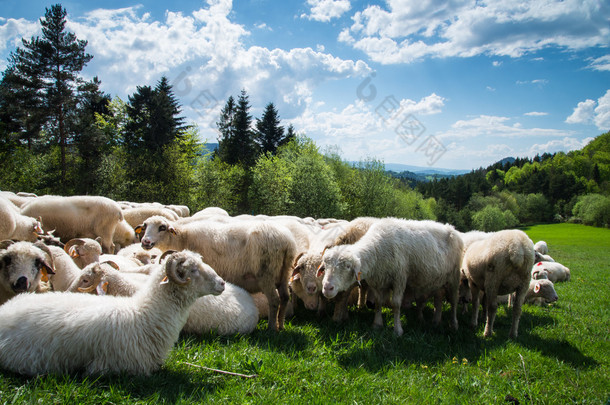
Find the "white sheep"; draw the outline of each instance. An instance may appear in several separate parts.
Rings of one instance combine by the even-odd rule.
[[[541,261],[543,262],[537,262],[532,268],[532,273],[536,271],[541,272],[546,272],[548,279],[554,283],[559,282],[566,281],[570,281],[570,270],[565,266],[559,263],[555,262]]]
[[[118,224],[123,220],[122,211],[118,204],[111,199],[99,196],[72,196],[68,197],[56,196],[43,196],[33,199],[21,208],[21,214],[36,218],[42,217],[42,224],[45,231],[55,230],[55,235],[61,238],[64,242],[71,239],[81,237],[95,238],[100,237],[103,251],[107,253],[114,253],[115,246],[113,242],[113,237]]]
[[[524,303],[541,306],[545,304],[554,302],[558,300],[558,296],[554,288],[554,283],[547,279],[540,279],[536,280],[532,279],[530,282]],[[511,305],[515,298],[514,299],[514,293],[510,295],[504,295],[498,296],[497,300],[498,304],[507,304]]]
[[[49,246],[48,248],[52,255],[54,263],[54,274],[48,276],[51,286],[54,291],[68,291],[73,282],[81,276],[81,269],[74,261],[72,257],[61,248],[54,246]]]
[[[53,256],[46,245],[40,242],[33,243],[25,241],[15,242],[8,240],[0,242],[0,305],[20,293],[42,291],[43,287],[40,281],[48,281],[48,277],[54,273],[54,267]]]
[[[43,233],[40,221],[38,219],[27,216],[21,214],[19,208],[6,198],[0,197],[0,240],[9,240],[7,239],[35,242],[38,236]]]
[[[541,240],[541,241],[536,242],[534,246],[534,250],[539,253],[543,255],[548,255],[549,252],[547,243],[546,242]]]
[[[118,266],[113,262],[109,261],[100,263],[98,262],[92,263],[83,268],[78,278],[72,282],[68,290],[71,292],[81,292],[90,293],[95,292],[99,295],[130,296],[136,293],[137,290],[148,282],[149,277],[147,275],[134,273],[126,273],[120,272]]]
[[[259,221],[220,223],[209,221],[200,221],[183,224],[169,221],[162,217],[156,216],[147,219],[142,226],[137,227],[135,231],[142,235],[141,242],[143,248],[148,249],[155,247],[163,251],[188,249],[200,253],[205,259],[226,281],[237,285],[252,293],[261,291],[267,296],[269,303],[269,313],[274,314],[269,320],[269,329],[276,330],[283,329],[286,307],[289,297],[288,284],[292,263],[296,255],[296,243],[292,235],[286,228],[276,224]]]
[[[172,210],[163,207],[151,206],[139,206],[134,208],[124,209],[123,214],[125,220],[129,225],[132,229],[141,224],[148,218],[152,216],[162,216],[170,220],[175,221],[180,218],[178,214]]]
[[[503,230],[495,233],[484,239],[472,243],[465,253],[463,258],[462,269],[468,278],[472,296],[472,311],[471,324],[473,328],[477,326],[480,297],[479,292],[483,291],[485,295],[486,324],[484,336],[491,336],[493,332],[493,325],[497,309],[497,296],[516,292],[515,300],[512,317],[512,324],[509,334],[511,338],[517,338],[519,321],[521,310],[529,285],[534,257],[533,243],[524,232],[517,230]]]
[[[535,262],[555,262],[555,261],[550,255],[546,254],[542,254],[536,251],[535,252]]]
[[[76,264],[81,269],[90,264],[95,262],[99,262],[102,254],[102,247],[98,240],[94,240],[90,238],[74,238],[65,243],[64,250],[73,260]]]
[[[163,265],[158,265],[147,286],[131,297],[98,296],[86,294],[53,292],[39,295],[21,294],[0,307],[0,367],[20,374],[33,375],[52,373],[69,373],[83,371],[87,374],[116,373],[123,372],[148,375],[162,365],[187,319],[190,307],[198,297],[208,294],[221,294],[226,284],[211,268],[202,262],[200,256],[190,252],[179,252],[171,255]]]
[[[129,224],[124,218],[123,220],[118,223],[113,234],[112,240],[115,246],[112,253],[116,253],[126,247],[139,242],[137,235],[135,234],[134,227]],[[99,238],[100,242],[101,244],[101,238]]]
[[[445,225],[431,221],[419,221],[384,218],[373,224],[362,238],[352,245],[336,246],[329,249],[325,252],[320,272],[324,274],[323,283],[323,294],[328,298],[333,298],[340,291],[344,291],[356,281],[365,280],[374,296],[375,304],[375,313],[374,328],[383,326],[381,308],[391,290],[392,293],[391,304],[394,315],[394,332],[400,336],[403,332],[400,317],[400,311],[404,293],[407,288],[416,296],[432,293],[444,287],[447,292],[452,308],[451,326],[457,330],[457,310],[458,292],[463,243],[457,232],[451,225]],[[441,320],[435,315],[435,325]]]
[[[20,209],[23,205],[27,203],[37,196],[33,194],[24,195],[21,193],[16,193],[8,191],[0,191],[0,198],[4,198],[10,201],[17,207]]]

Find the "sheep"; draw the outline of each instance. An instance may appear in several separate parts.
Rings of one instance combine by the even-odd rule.
[[[322,257],[325,249],[336,245],[353,244],[364,235],[371,225],[379,219],[368,217],[359,217],[348,223],[330,227],[319,231],[317,237],[313,239],[309,250],[295,258],[291,280],[291,287],[293,291],[304,303],[306,307],[311,310],[318,309],[319,314],[324,312],[326,304],[325,299],[321,297],[322,281],[317,275],[317,271],[322,262]],[[342,321],[348,318],[347,308],[349,292],[343,292],[336,298],[335,310],[333,316],[334,321]],[[364,303],[364,293],[362,299],[358,301],[361,307]]]
[[[122,210],[114,200],[99,196],[72,196],[68,197],[54,196],[44,196],[33,199],[21,208],[21,214],[36,218],[41,217],[43,229],[47,231],[55,229],[55,234],[61,238],[64,242],[70,239],[80,237],[101,238],[101,244],[104,252],[113,254],[115,247],[112,239],[118,224],[123,220]]]
[[[485,338],[491,336],[493,332],[493,325],[497,309],[497,296],[516,292],[512,318],[512,323],[509,335],[512,339],[518,336],[518,328],[522,305],[526,295],[531,277],[531,269],[534,259],[534,250],[533,243],[524,232],[517,230],[503,230],[495,233],[484,239],[472,243],[465,253],[462,264],[462,268],[467,276],[472,296],[472,308],[471,325],[474,329],[477,325],[480,297],[479,292],[483,291],[485,295],[486,324],[484,334]]]
[[[561,263],[553,262],[542,261],[535,264],[532,269],[532,273],[536,271],[541,272],[546,272],[548,279],[554,283],[559,282],[566,281],[570,281],[570,271],[567,267],[560,264]]]
[[[355,281],[366,280],[375,300],[375,310],[374,327],[383,327],[381,308],[390,290],[392,291],[391,305],[394,313],[394,332],[400,337],[403,333],[400,314],[404,291],[408,288],[416,297],[432,293],[442,288],[446,289],[452,308],[451,326],[457,330],[457,310],[458,292],[463,243],[457,232],[451,225],[445,225],[431,221],[419,221],[385,218],[374,223],[362,238],[352,245],[336,246],[326,250],[319,273],[323,274],[323,294],[328,298],[334,298],[339,291],[344,291]],[[434,319],[435,324],[440,323],[440,312]]]
[[[552,257],[547,254],[542,254],[536,251],[535,252],[535,262],[555,262],[555,261]]]
[[[146,218],[157,215],[162,216],[173,221],[180,219],[179,215],[175,212],[169,209],[161,207],[151,206],[139,206],[132,208],[123,210],[123,215],[125,220],[129,225],[132,230],[138,225],[143,223]]]
[[[39,292],[43,290],[43,286],[40,281],[48,282],[48,277],[54,273],[54,264],[53,257],[47,246],[40,242],[33,243],[25,241],[15,242],[8,240],[0,242],[0,305],[5,303],[11,298],[21,293],[28,292]]]
[[[50,373],[71,373],[82,371],[89,375],[124,372],[134,375],[149,375],[163,364],[187,319],[189,309],[196,299],[207,294],[218,295],[224,291],[225,284],[212,268],[204,263],[199,255],[186,251],[172,254],[163,265],[158,265],[147,285],[131,297],[98,296],[86,294],[53,292],[36,296],[21,294],[0,307],[0,368],[31,376]]]
[[[229,335],[238,333],[245,334],[251,333],[256,327],[259,319],[258,310],[252,297],[245,290],[230,283],[225,283],[225,289],[222,294],[215,296],[208,295],[198,298],[190,308],[187,320],[182,330],[187,333],[200,334],[214,331],[221,335]],[[136,274],[124,273],[119,271],[112,262],[90,264],[83,271],[81,277],[72,284],[70,291],[90,293],[97,292],[97,295],[132,296],[145,284],[144,280],[133,279]]]
[[[75,262],[72,257],[61,248],[54,246],[49,246],[48,248],[52,255],[54,263],[54,274],[48,276],[50,285],[54,291],[68,291],[73,282],[81,276],[81,269]]]
[[[110,261],[116,264],[122,272],[148,273],[149,267],[143,269],[144,265],[152,263],[152,254],[161,252],[157,249],[153,252],[147,252],[143,250],[139,244],[130,245],[126,248],[121,250],[118,255],[105,254],[101,254],[101,246],[97,240],[93,240],[89,238],[76,238],[67,242],[64,249],[72,258],[79,268],[83,268],[92,263]]]
[[[0,198],[4,198],[8,200],[20,209],[22,206],[32,200],[32,198],[35,198],[35,195],[21,195],[21,193],[16,193],[18,194],[8,191],[0,191]]]
[[[104,263],[94,262],[83,268],[79,278],[73,281],[68,290],[71,292],[82,292],[89,293],[96,291],[98,295],[131,296],[143,285],[148,281],[148,276],[131,273],[122,273],[114,262],[102,262]],[[136,278],[132,276],[140,276],[142,277]]]
[[[165,205],[165,208],[173,211],[180,217],[186,217],[190,216],[190,210],[188,206],[184,205],[181,205],[171,204],[169,205]]]
[[[89,238],[74,238],[65,243],[64,250],[71,257],[78,267],[82,269],[89,264],[99,261],[102,254],[102,248],[98,240],[94,240]]]
[[[531,274],[531,278],[534,280],[548,279],[549,277],[549,272],[543,268],[535,265],[532,268]]]
[[[126,258],[135,259],[136,264],[138,262],[142,263],[142,265],[146,265],[154,263],[156,258],[161,256],[162,252],[158,249],[155,248],[147,250],[143,249],[140,243],[136,244],[133,244],[122,249],[116,254]]]
[[[129,224],[124,218],[123,220],[118,223],[116,227],[113,235],[112,240],[115,246],[113,253],[117,253],[123,248],[139,242],[136,233],[135,235],[134,227]]]
[[[286,305],[289,299],[288,284],[292,263],[296,254],[296,243],[293,236],[286,228],[276,224],[258,221],[221,223],[204,221],[193,222],[185,224],[170,221],[163,217],[155,216],[146,220],[143,225],[136,227],[136,232],[142,234],[141,243],[144,249],[158,248],[162,251],[191,249],[201,254],[205,259],[226,281],[237,285],[251,293],[261,291],[266,295],[269,302],[270,317],[268,327],[272,330],[283,330]]]
[[[206,218],[218,216],[224,216],[228,217],[229,215],[227,211],[221,208],[217,207],[207,207],[195,213],[190,217],[193,218]]]
[[[21,215],[19,208],[6,198],[0,197],[0,240],[6,240],[10,239],[33,242],[37,240],[38,235],[43,234],[42,226],[39,220],[28,216]]]
[[[537,280],[531,280],[526,294],[524,303],[541,306],[544,304],[554,302],[558,300],[558,296],[554,288],[554,283],[547,279],[541,279]],[[498,304],[507,303],[511,305],[514,300],[513,294],[509,295],[504,295],[498,296],[497,300]]]
[[[534,246],[534,250],[539,253],[545,255],[546,255],[549,253],[548,246],[546,242],[541,240],[541,241],[536,242],[536,243]]]

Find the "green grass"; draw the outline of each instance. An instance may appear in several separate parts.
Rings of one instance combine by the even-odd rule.
[[[514,398],[522,404],[608,403],[610,396],[610,286],[607,274],[610,269],[610,230],[571,224],[533,226],[525,230],[534,241],[546,240],[553,258],[571,268],[571,282],[556,284],[559,302],[545,308],[526,306],[522,315],[518,340],[512,341],[507,338],[510,325],[510,311],[503,307],[499,308],[493,338],[483,338],[483,321],[474,332],[468,328],[468,315],[459,316],[460,330],[452,333],[447,324],[449,307],[445,307],[443,326],[437,329],[430,325],[432,310],[430,306],[425,310],[426,323],[419,323],[412,311],[402,315],[406,333],[400,338],[393,335],[389,310],[384,314],[387,324],[383,330],[372,330],[373,314],[371,310],[351,309],[349,322],[337,325],[326,317],[321,319],[300,307],[283,332],[277,334],[266,331],[266,321],[261,321],[253,334],[246,336],[182,336],[162,369],[149,377],[118,375],[93,378],[80,375],[27,378],[5,372],[0,373],[0,403],[222,403],[366,403],[402,404],[407,403],[498,404]],[[191,366],[186,363],[257,376],[253,378],[230,376]]]

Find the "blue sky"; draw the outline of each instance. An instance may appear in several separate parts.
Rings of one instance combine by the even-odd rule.
[[[488,165],[507,156],[532,157],[537,153],[580,150],[590,139],[610,129],[610,3],[597,0],[473,0],[394,0],[365,2],[344,0],[267,1],[110,1],[62,2],[68,13],[68,29],[88,42],[87,51],[95,56],[82,75],[101,78],[103,91],[126,100],[138,85],[153,85],[164,75],[171,79],[188,122],[198,124],[202,138],[214,143],[218,135],[213,125],[227,98],[247,89],[254,117],[260,117],[266,104],[273,101],[285,126],[292,123],[297,131],[310,137],[322,148],[337,148],[345,160],[376,158],[384,162],[467,170]],[[25,0],[0,4],[0,69],[5,70],[9,54],[20,44],[20,39],[40,34],[38,20],[52,3]]]

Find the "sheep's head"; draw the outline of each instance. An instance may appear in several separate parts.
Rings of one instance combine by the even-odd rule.
[[[100,243],[96,240],[85,238],[75,238],[67,242],[64,247],[65,252],[69,254],[74,259],[76,263],[83,267],[95,262],[99,262],[99,258],[102,253],[102,248]]]
[[[345,246],[337,246],[325,251],[323,255],[322,262],[318,269],[317,277],[323,277],[323,284],[322,293],[327,298],[334,298],[340,291],[346,291],[356,282],[360,282],[361,278],[361,261]]]
[[[192,288],[196,296],[201,296],[210,294],[215,295],[221,294],[225,288],[225,283],[210,266],[203,262],[200,255],[190,251],[182,251],[180,252],[171,252],[165,261],[164,266],[167,279],[164,283],[171,283],[179,287],[187,287]]]
[[[165,218],[161,216],[154,216],[149,218],[142,224],[135,227],[135,232],[141,240],[141,246],[145,249],[151,249],[156,246],[159,247],[163,245],[172,235],[178,234],[172,224]]]
[[[554,288],[554,284],[550,280],[546,279],[541,279],[539,280],[532,280],[530,283],[530,287],[528,291],[527,298],[543,298],[546,303],[554,302],[558,300],[558,296]]]
[[[322,259],[322,254],[314,254],[309,252],[299,254],[295,260],[293,267],[293,272],[290,283],[292,290],[298,297],[302,299],[306,307],[311,310],[317,309],[320,289],[318,288],[317,271]]]
[[[0,244],[0,283],[4,285],[5,289],[10,291],[14,294],[25,292],[34,292],[38,288],[40,281],[48,281],[48,274],[54,274],[54,268],[53,257],[48,247],[40,242],[33,243],[27,242],[22,242],[2,241]]]

